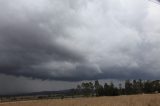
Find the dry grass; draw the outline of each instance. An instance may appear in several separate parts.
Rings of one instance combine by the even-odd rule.
[[[80,98],[70,99],[66,99],[60,100],[62,99],[47,100],[43,100],[27,101],[15,102],[5,103],[1,103],[0,106],[160,106],[160,94],[154,94],[150,95],[144,94],[142,95],[125,96],[111,97],[102,97],[86,98]]]

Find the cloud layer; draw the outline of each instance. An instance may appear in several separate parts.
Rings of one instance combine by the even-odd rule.
[[[0,73],[17,76],[21,76],[42,79],[69,81],[75,81],[95,79],[115,78],[116,79],[136,78],[151,79],[158,79],[160,72],[160,61],[159,57],[160,51],[160,39],[159,35],[160,21],[158,17],[160,13],[158,12],[159,6],[146,0],[136,0],[132,1],[116,0],[64,0],[38,0],[38,2],[35,0],[15,0],[11,2],[10,0],[6,0],[4,1],[0,1],[0,64]]]

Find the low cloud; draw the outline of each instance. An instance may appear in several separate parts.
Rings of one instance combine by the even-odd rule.
[[[67,1],[59,0],[41,0],[37,1],[29,0],[16,0],[12,1],[6,0],[4,1],[0,1],[0,64],[0,73],[8,75],[21,76],[37,79],[50,80],[75,81],[85,80],[104,79],[114,78],[115,79],[137,78],[150,79],[157,79],[160,74],[159,68],[160,58],[159,60],[160,49],[159,24],[160,20],[159,19],[160,14],[158,11],[160,7],[146,0],[122,1],[124,0],[84,0],[65,0]]]

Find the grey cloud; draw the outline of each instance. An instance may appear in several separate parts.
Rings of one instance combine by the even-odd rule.
[[[48,80],[43,81],[38,79],[34,79],[34,80],[30,78],[20,77],[11,76],[0,74],[0,95],[12,94],[27,93],[33,92],[46,91],[53,91],[53,90],[55,91],[62,90],[66,89],[75,88],[77,84],[77,82],[71,82],[55,81],[46,81]],[[12,84],[11,82],[12,80]]]
[[[61,35],[63,35],[63,30],[58,31],[54,29],[52,33],[40,26],[41,22],[41,20],[36,20],[37,22],[34,21],[35,15],[27,17],[31,20],[27,20],[27,22],[25,22],[26,20],[25,19],[19,20],[15,20],[20,17],[14,17],[17,18],[12,21],[8,23],[7,20],[2,22],[2,24],[0,27],[0,43],[1,47],[0,48],[1,53],[0,51],[1,65],[0,63],[1,73],[2,73],[14,75],[19,75],[38,78],[45,77],[43,78],[47,79],[47,75],[49,75],[49,73],[45,72],[45,68],[43,71],[44,77],[41,73],[31,67],[47,62],[54,61],[72,61],[70,62],[79,61],[83,61],[83,57],[77,52],[72,49],[73,48],[69,49],[64,46],[60,44],[56,43],[56,39]],[[10,7],[6,7],[3,9],[7,9]],[[9,12],[16,12],[11,10],[10,10]],[[59,27],[56,24],[55,27]],[[30,14],[25,13],[29,16]],[[62,27],[60,26],[59,30]],[[24,12],[26,12],[25,9]],[[35,70],[35,72],[32,71]]]
[[[31,0],[16,0],[13,2],[7,0],[5,1],[0,1],[0,50],[0,73],[9,75],[29,77],[36,79],[41,79],[71,81],[89,80],[111,78],[119,79],[132,78],[136,78],[140,77],[146,79],[151,79],[158,78],[158,74],[160,76],[159,67],[160,60],[158,59],[160,50],[159,44],[160,38],[155,35],[160,33],[156,30],[159,26],[153,21],[153,17],[149,16],[153,13],[152,6],[147,0],[124,1],[118,0],[107,1],[89,0],[84,1],[82,0],[53,0],[55,1],[47,0],[39,0],[39,2]],[[154,20],[160,22],[159,18]],[[158,13],[157,16],[160,16]]]

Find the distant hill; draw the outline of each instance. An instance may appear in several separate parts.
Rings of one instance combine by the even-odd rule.
[[[0,95],[1,96],[5,97],[10,96],[42,96],[55,95],[71,95],[72,93],[72,89],[66,89],[66,90],[52,91],[44,91],[38,92],[24,93],[19,94],[5,95]]]

